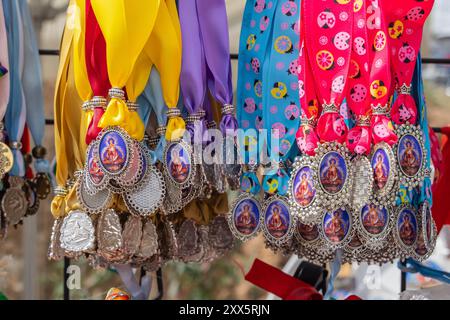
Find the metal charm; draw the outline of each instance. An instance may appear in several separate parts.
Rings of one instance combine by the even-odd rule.
[[[261,217],[262,229],[265,237],[269,244],[276,247],[280,247],[288,243],[292,238],[296,225],[297,218],[290,213],[289,206],[287,199],[279,195],[273,195],[263,204],[263,214]]]
[[[158,242],[159,240],[158,246],[160,250],[160,255],[162,262],[167,261],[173,260],[174,258],[178,256],[177,237],[171,222],[165,219],[158,223],[157,227],[158,237]]]
[[[333,142],[330,143],[320,144],[316,150],[316,155],[315,157],[318,162],[316,167],[319,187],[322,192],[316,194],[318,203],[327,210],[333,211],[346,205],[350,204],[350,195],[352,191],[353,181],[350,159],[350,154],[347,148],[343,145]]]
[[[100,164],[99,154],[98,147],[98,141],[93,141],[88,147],[87,151],[86,160],[84,171],[84,176],[86,189],[85,190],[89,195],[93,196],[99,191],[104,189],[107,185],[109,180],[105,174]]]
[[[322,212],[318,199],[318,193],[322,192],[321,188],[317,187],[318,180],[317,173],[317,163],[310,157],[305,156],[301,157],[297,157],[293,165],[293,170],[289,181],[288,192],[289,205],[290,205],[292,214],[297,215],[300,223],[311,224],[319,223]]]
[[[186,219],[181,225],[177,236],[178,258],[183,261],[189,260],[189,257],[198,254],[200,250],[200,247],[198,241],[197,227],[195,221],[190,219]]]
[[[191,185],[196,175],[196,167],[193,162],[193,155],[191,146],[185,140],[179,140],[181,141],[168,142],[164,151],[164,158],[163,160],[165,175],[171,183],[182,189]]]
[[[182,195],[182,190],[178,187],[171,183],[165,175],[166,188],[167,188],[166,192],[166,196],[164,199],[164,203],[162,208],[162,212],[167,215],[176,213],[183,209],[184,205],[182,201],[183,196]]]
[[[139,143],[133,140],[129,145],[132,151],[130,154],[130,160],[126,169],[117,179],[114,179],[116,183],[124,188],[130,188],[136,185],[139,181],[141,179],[147,163],[146,160],[147,160],[143,152]]]
[[[422,131],[421,131],[419,126],[415,126],[408,124],[405,124],[396,126],[396,132],[399,138],[398,142],[394,147],[395,154],[397,159],[398,167],[399,183],[410,190],[422,183],[422,182],[426,176],[426,160],[427,152],[424,143]]]
[[[42,200],[46,199],[51,192],[52,188],[51,183],[49,177],[47,173],[39,172],[41,173],[37,173],[33,181],[35,188],[36,193],[39,199]]]
[[[31,181],[25,180],[24,188],[23,188],[27,197],[28,201],[28,209],[26,215],[26,216],[30,216],[34,215],[38,212],[40,205],[39,197],[38,197],[35,184]]]
[[[125,223],[122,234],[124,254],[129,258],[133,257],[138,253],[142,239],[142,229],[143,225],[140,217],[132,216],[134,215],[130,215]]]
[[[381,142],[374,146],[371,156],[371,164],[373,175],[374,184],[373,185],[373,201],[379,204],[387,206],[392,205],[395,200],[397,180],[397,165],[394,154],[390,146],[386,142]]]
[[[25,216],[28,210],[28,200],[26,195],[23,190],[24,182],[23,178],[15,176],[9,176],[9,187],[3,196],[1,204],[2,209],[6,216],[9,224],[14,225],[18,224]]]
[[[399,206],[395,215],[395,219],[394,234],[396,242],[400,250],[399,254],[400,258],[406,258],[412,256],[417,242],[419,231],[419,225],[420,221],[415,208],[408,204],[403,204]]]
[[[6,173],[10,172],[13,166],[14,161],[13,160],[13,155],[11,150],[5,143],[0,141],[0,179],[2,179]]]
[[[228,216],[228,222],[230,230],[236,238],[242,241],[246,241],[256,236],[261,229],[261,215],[262,213],[260,203],[253,194],[246,193],[242,193],[234,202],[231,210]]]
[[[215,250],[218,255],[223,255],[233,247],[233,235],[228,224],[225,216],[220,215],[215,217],[212,221],[209,226],[209,239],[210,243]]]
[[[339,208],[333,211],[324,212],[319,228],[321,236],[325,243],[324,250],[332,251],[336,251],[338,249],[345,248],[355,235],[354,218],[351,210],[347,207],[342,207],[344,208]]]
[[[332,259],[328,259],[329,253],[325,254],[321,249],[324,243],[320,236],[318,225],[313,225],[305,224],[297,220],[295,231],[296,245],[296,253],[300,256],[310,261],[322,263]]]
[[[166,193],[166,186],[162,175],[158,169],[154,165],[149,165],[147,168],[147,172],[142,185],[138,188],[127,192],[123,196],[125,204],[131,213],[144,216],[148,216],[154,214],[163,204]]]
[[[61,246],[68,254],[73,253],[77,254],[86,251],[94,249],[95,231],[92,221],[87,214],[79,210],[76,210],[69,213],[64,219],[60,231],[60,242]]]
[[[354,261],[359,262],[361,262],[365,260],[365,250],[363,249],[366,249],[365,245],[361,237],[358,233],[359,232],[355,232],[352,238],[346,246],[345,245],[343,257],[343,262],[350,263]]]
[[[350,202],[352,209],[358,212],[364,205],[368,203],[373,191],[373,183],[374,181],[372,173],[372,169],[370,161],[365,156],[357,155],[351,162],[353,179],[353,183]]]
[[[147,220],[143,226],[142,237],[139,250],[137,255],[142,258],[148,259],[157,254],[158,250],[158,236],[156,228],[154,224],[151,220]]]
[[[356,227],[360,236],[361,241],[364,241],[366,247],[370,250],[376,251],[384,247],[386,239],[391,232],[393,223],[392,218],[394,215],[391,207],[387,207],[369,202],[357,211],[355,211],[357,218]]]
[[[76,191],[78,200],[79,200],[80,204],[87,213],[94,214],[98,214],[102,212],[110,205],[113,195],[111,191],[107,189],[103,189],[92,195],[87,191],[86,180],[81,176],[77,183],[77,187]]]
[[[119,217],[116,212],[112,209],[107,209],[100,217],[97,226],[97,230],[98,252],[101,256],[109,262],[119,261],[123,259],[123,247],[124,245],[122,235],[122,228]]]
[[[49,260],[57,261],[60,260],[64,257],[64,251],[61,246],[60,238],[61,232],[61,228],[63,221],[63,219],[56,219],[53,224],[49,247],[47,256]]]
[[[108,127],[99,134],[97,154],[100,166],[105,174],[111,178],[119,176],[126,171],[133,156],[134,148],[134,141],[121,127]]]

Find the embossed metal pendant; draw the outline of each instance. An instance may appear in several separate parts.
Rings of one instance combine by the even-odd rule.
[[[40,205],[39,197],[38,197],[36,189],[36,186],[33,181],[25,180],[24,188],[23,188],[27,197],[28,201],[28,209],[26,215],[26,216],[30,216],[34,215],[38,212]]]
[[[158,236],[156,228],[154,224],[151,220],[147,220],[143,227],[142,238],[139,250],[137,255],[142,258],[148,259],[157,254],[158,250]]]
[[[33,182],[35,187],[36,193],[39,199],[42,200],[46,199],[51,192],[51,184],[50,179],[47,173],[46,173],[38,172],[33,180]]]
[[[23,178],[15,176],[10,176],[8,180],[9,182],[9,187],[3,196],[1,204],[2,205],[2,209],[6,216],[9,224],[14,225],[18,224],[25,216],[28,210],[28,200],[26,195],[23,189],[24,185],[24,181]]]
[[[159,240],[158,246],[160,250],[160,256],[162,261],[168,261],[172,260],[178,256],[177,240],[177,236],[173,227],[172,223],[166,219],[164,219],[158,223],[157,227],[158,237],[158,242]]]
[[[61,246],[60,238],[61,234],[61,228],[63,221],[63,219],[56,219],[53,224],[51,236],[50,240],[50,244],[48,249],[48,253],[47,255],[48,259],[56,261],[61,260],[64,256],[64,251]]]
[[[398,142],[394,147],[394,151],[397,159],[399,180],[400,184],[406,187],[410,190],[422,183],[426,175],[426,162],[427,152],[424,143],[422,132],[419,127],[408,124],[405,124],[396,126],[396,132],[399,138]]]
[[[353,185],[353,173],[350,166],[350,154],[347,148],[343,145],[333,142],[321,144],[317,147],[315,157],[318,162],[316,167],[319,187],[322,191],[316,195],[321,206],[330,211],[335,210],[349,204],[351,200],[350,195],[352,191],[351,189]]]
[[[317,171],[317,163],[310,157],[305,156],[301,157],[297,157],[293,165],[293,170],[289,181],[288,194],[289,203],[293,214],[297,215],[300,222],[307,224],[316,224],[320,222],[321,215],[322,211],[318,199],[318,193],[322,193],[322,189],[317,187],[318,182]]]
[[[146,171],[147,159],[144,153],[141,149],[141,145],[136,141],[133,140],[129,145],[132,152],[130,152],[130,159],[125,171],[116,179],[114,179],[116,183],[120,186],[124,188],[131,188],[137,184],[142,177],[144,169]]]
[[[156,167],[152,165],[148,165],[146,175],[143,182],[139,188],[130,190],[125,193],[123,198],[127,207],[131,213],[144,216],[148,216],[154,214],[163,204],[164,199],[166,195],[166,186],[162,175]]]
[[[351,162],[351,167],[353,178],[353,183],[350,202],[352,208],[356,212],[360,210],[364,205],[368,203],[373,191],[373,183],[374,181],[371,168],[372,169],[370,161],[365,156],[357,155]]]
[[[350,263],[355,262],[353,261],[360,262],[361,262],[365,260],[365,254],[367,250],[367,249],[364,242],[358,232],[355,232],[352,238],[349,242],[344,248],[343,262]]]
[[[200,248],[198,241],[198,237],[196,223],[192,219],[187,219],[181,224],[178,234],[177,232],[177,237],[178,257],[183,261],[188,260],[190,256],[195,255],[199,252]]]
[[[313,262],[322,263],[332,260],[332,256],[331,253],[323,250],[324,243],[321,237],[318,225],[305,224],[299,221],[297,221],[294,235],[296,240],[295,245],[295,252],[301,257]]]
[[[256,236],[261,231],[261,218],[262,212],[260,204],[256,197],[252,194],[248,193],[241,193],[239,197],[234,202],[228,218],[229,227],[234,236],[241,241],[246,241]]]
[[[112,209],[107,209],[100,217],[97,226],[97,231],[98,253],[109,262],[120,261],[123,257],[123,245],[122,228],[119,217],[116,212]]]
[[[164,199],[164,203],[162,209],[161,209],[163,213],[167,215],[176,213],[183,209],[184,205],[182,201],[182,190],[177,186],[172,183],[171,182],[167,177],[165,177],[166,187],[166,196]]]
[[[287,199],[279,195],[275,195],[266,200],[263,206],[263,215],[261,216],[262,228],[264,235],[269,244],[275,247],[280,247],[288,243],[292,238],[296,225],[297,218],[290,213],[289,206]]]
[[[85,251],[91,250],[94,248],[95,234],[95,230],[91,219],[87,214],[79,210],[75,210],[70,212],[64,219],[60,231],[60,241],[61,247],[68,253],[81,253]]]
[[[218,215],[211,222],[209,226],[209,239],[212,246],[216,251],[219,255],[222,255],[233,248],[233,235],[228,224],[225,216]]]
[[[10,172],[13,166],[14,160],[13,161],[14,158],[11,150],[5,143],[0,141],[0,179],[2,179],[6,173]]]
[[[430,207],[428,201],[426,201],[421,204],[419,208],[420,222],[420,226],[418,232],[418,236],[414,251],[414,258],[420,261],[423,261],[429,258],[433,252],[436,244],[436,237],[437,233],[436,226],[432,217]]]
[[[179,140],[181,141],[169,142],[166,146],[164,152],[164,157],[163,161],[164,167],[164,173],[172,183],[182,189],[187,187],[191,185],[196,175],[196,167],[193,162],[194,160],[191,146],[184,140]]]
[[[410,205],[404,204],[397,208],[397,211],[395,217],[394,235],[397,245],[400,250],[399,254],[401,258],[405,258],[413,256],[416,245],[418,239],[419,229],[419,224],[420,222],[417,216],[416,209]]]
[[[142,229],[143,227],[141,219],[142,218],[130,215],[125,223],[122,234],[123,242],[123,246],[124,254],[129,258],[130,258],[138,254],[142,238]]]

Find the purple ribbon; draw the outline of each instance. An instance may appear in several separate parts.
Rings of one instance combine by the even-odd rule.
[[[205,54],[202,41],[200,34],[201,33],[196,3],[195,1],[179,1],[179,14],[183,46],[182,51],[182,65],[180,79],[182,93],[185,107],[189,115],[193,115],[203,110],[203,103],[206,97],[206,65]],[[206,130],[206,123],[204,117],[201,121],[187,122],[186,128],[193,138],[195,133],[203,135]]]
[[[197,6],[197,10],[203,43],[207,66],[208,87],[215,99],[222,105],[231,105],[233,100],[232,78],[230,57],[227,14],[225,0],[196,0]],[[238,128],[237,120],[232,112],[228,114],[222,114],[220,126],[223,133],[226,134],[227,130],[232,130],[233,134]],[[192,1],[183,1],[187,3]]]

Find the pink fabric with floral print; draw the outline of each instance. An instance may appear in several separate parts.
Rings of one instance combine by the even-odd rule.
[[[354,45],[352,38],[353,18],[353,1],[342,1],[326,0],[322,1],[310,0],[304,0],[302,3],[303,7],[302,14],[304,21],[305,46],[307,50],[319,103],[323,105],[335,105],[335,111],[325,110],[317,122],[317,133],[321,142],[334,142],[345,143],[348,129],[339,111],[340,106],[346,95],[348,87],[347,79],[350,63],[351,52]]]
[[[403,85],[410,86],[412,80],[417,59],[421,44],[424,24],[434,4],[434,0],[426,0],[422,1],[412,0],[403,0],[399,1],[383,1],[383,5],[386,10],[386,14],[389,25],[389,39],[391,47],[391,59],[393,76],[396,81],[396,86],[399,90]],[[404,92],[399,94],[392,108],[392,118],[395,123],[400,124],[406,123],[415,124],[417,120],[417,107],[414,100],[410,94]]]

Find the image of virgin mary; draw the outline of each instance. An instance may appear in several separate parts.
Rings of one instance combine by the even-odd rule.
[[[185,182],[189,175],[189,165],[183,156],[184,152],[184,149],[175,145],[171,151],[168,166],[169,172],[172,177],[176,182],[181,183]]]
[[[107,145],[102,149],[101,154],[101,160],[106,169],[111,172],[116,172],[120,171],[123,167],[125,163],[126,158],[126,154],[122,148],[118,143],[115,137],[111,136],[107,139]]]

